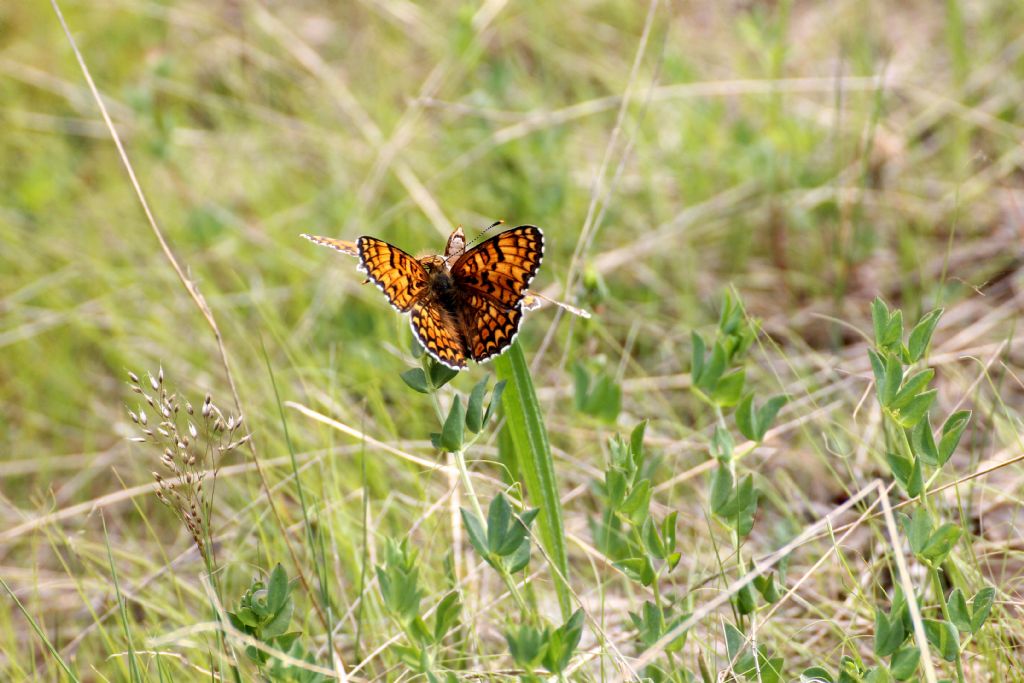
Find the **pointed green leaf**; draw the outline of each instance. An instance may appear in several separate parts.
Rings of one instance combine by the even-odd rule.
[[[706,348],[702,337],[696,332],[692,332],[691,337],[692,342],[691,361],[691,380],[694,386],[699,385],[705,364]]]
[[[987,587],[980,590],[975,596],[972,601],[971,608],[971,626],[970,631],[973,635],[978,632],[988,618],[992,608],[995,595],[995,588],[991,587]]]
[[[958,587],[950,595],[947,602],[947,606],[950,620],[960,631],[967,632],[971,632],[971,615],[962,591]]]
[[[942,563],[955,546],[962,534],[961,528],[953,523],[945,523],[938,528],[929,538],[925,546],[918,554],[922,559],[937,565]]]
[[[426,374],[421,368],[414,368],[401,373],[400,378],[411,388],[420,393],[427,394],[431,392],[428,386]]]
[[[806,668],[800,675],[799,683],[835,683],[835,680],[827,669],[817,666]]]
[[[503,493],[499,493],[492,501],[488,509],[487,530],[487,545],[491,553],[495,553],[503,544],[512,514],[510,506]]]
[[[278,563],[271,572],[268,582],[267,603],[268,609],[271,614],[275,614],[283,607],[289,596],[290,590],[287,574],[282,565]]]
[[[644,437],[647,425],[647,420],[643,420],[634,427],[630,437],[630,456],[634,469],[638,471],[642,468],[644,460],[644,446],[643,448]]]
[[[757,418],[753,403],[753,393],[748,393],[739,404],[735,413],[735,419],[737,427],[743,436],[752,441],[758,441],[757,436]]]
[[[482,521],[472,512],[464,508],[460,508],[463,521],[465,527],[471,544],[481,558],[489,559],[489,551],[487,543],[487,536],[484,530]]]
[[[926,464],[934,467],[938,465],[938,452],[933,437],[930,422],[927,413],[913,429],[910,440],[912,449],[916,456]]]
[[[776,416],[783,406],[789,401],[789,397],[785,395],[778,395],[769,399],[757,412],[757,442],[762,441],[774,422]]]
[[[440,438],[440,442],[442,449],[448,452],[456,452],[462,450],[464,432],[465,416],[465,411],[460,399],[457,395],[453,401],[448,415],[443,426]]]
[[[880,401],[883,406],[887,407],[891,406],[892,402],[895,397],[902,382],[903,372],[903,366],[896,356],[891,354],[886,357],[885,376],[885,382],[881,388]]]
[[[719,465],[712,474],[710,501],[710,506],[713,513],[717,515],[721,515],[724,508],[733,493],[733,477],[728,467],[724,465]]]
[[[970,420],[972,413],[968,410],[956,412],[949,416],[942,428],[942,435],[939,442],[937,450],[937,457],[939,466],[944,465],[952,455],[957,446],[966,427]]]
[[[943,310],[942,308],[929,311],[914,327],[909,337],[908,348],[911,363],[919,360],[924,356]]]
[[[893,409],[901,409],[909,405],[913,398],[923,391],[931,381],[935,374],[933,369],[928,368],[915,374],[906,380],[894,398],[891,407]]]
[[[901,426],[908,429],[913,427],[920,422],[929,409],[937,394],[937,390],[933,389],[915,396],[905,408],[897,412],[896,418]]]
[[[493,413],[500,404],[500,399],[507,383],[504,379],[501,381],[497,382],[491,394],[491,398],[483,418],[482,426],[486,426],[489,422],[493,414]]]
[[[722,407],[730,407],[736,405],[740,400],[742,396],[745,383],[745,368],[740,368],[722,376],[719,380],[717,384],[711,392],[711,396],[715,402]]]
[[[458,375],[458,371],[450,368],[438,362],[432,358],[428,358],[428,372],[431,386],[436,390],[444,386]]]
[[[951,623],[943,621],[924,618],[923,623],[926,635],[928,640],[946,661],[951,662],[955,661],[959,654],[959,639],[957,631]]]
[[[486,394],[487,386],[489,378],[485,376],[481,381],[476,384],[472,390],[467,403],[465,422],[467,429],[474,434],[480,432],[483,426],[483,401]]]
[[[880,657],[886,657],[895,652],[903,644],[907,635],[901,620],[897,618],[893,619],[880,609],[876,609],[875,620],[875,628],[874,651]]]
[[[885,338],[890,316],[888,308],[881,298],[876,297],[871,304],[872,319],[876,346],[881,347],[885,345]]]
[[[890,669],[894,678],[899,681],[904,681],[909,679],[913,676],[917,669],[920,658],[920,651],[917,647],[912,645],[897,651],[893,656]]]

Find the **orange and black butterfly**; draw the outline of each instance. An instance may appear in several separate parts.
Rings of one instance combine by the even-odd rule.
[[[373,237],[362,236],[355,243],[309,235],[302,235],[314,242],[358,257],[360,271],[379,287],[395,310],[409,314],[413,333],[433,358],[452,369],[465,370],[469,359],[484,362],[504,352],[516,337],[525,311],[540,304],[527,288],[537,273],[543,257],[544,241],[541,228],[525,224],[505,231],[469,249],[461,228],[454,231],[448,240],[444,256],[426,256],[418,259],[391,244]]]

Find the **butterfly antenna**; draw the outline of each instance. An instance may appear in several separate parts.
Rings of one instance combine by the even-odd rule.
[[[466,251],[477,243],[485,236],[487,232],[500,225],[504,224],[504,220],[500,219],[494,222],[480,232],[480,233],[471,243],[466,245]]]

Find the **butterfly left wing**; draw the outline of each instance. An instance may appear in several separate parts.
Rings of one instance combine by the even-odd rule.
[[[308,234],[301,234],[300,236],[316,244],[328,247],[350,256],[358,257],[359,255],[357,244],[353,242],[326,237]]]
[[[544,243],[541,228],[527,225],[510,229],[465,252],[451,267],[451,275],[460,289],[468,294],[476,293],[488,298],[495,304],[503,306],[506,311],[518,305],[538,270],[543,257]]]

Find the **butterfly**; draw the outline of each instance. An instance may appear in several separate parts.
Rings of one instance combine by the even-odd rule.
[[[517,336],[524,312],[540,305],[535,295],[528,295],[528,287],[536,275],[542,261],[544,249],[543,232],[537,226],[523,225],[505,231],[470,248],[460,227],[448,239],[444,255],[433,255],[417,258],[382,240],[367,236],[359,237],[355,243],[311,235],[301,235],[315,243],[330,247],[359,259],[359,270],[384,293],[393,308],[409,317],[413,333],[430,355],[445,366],[457,370],[466,369],[468,361],[485,362],[507,350]]]

